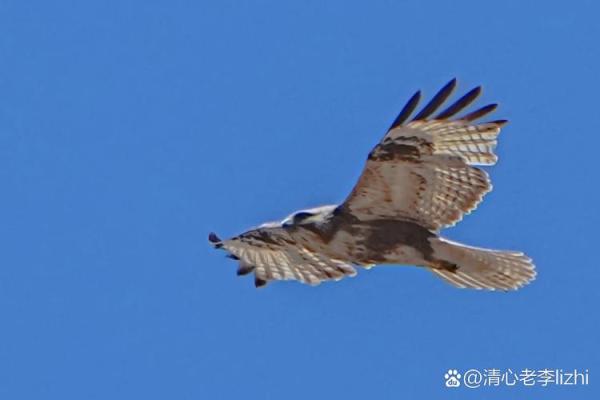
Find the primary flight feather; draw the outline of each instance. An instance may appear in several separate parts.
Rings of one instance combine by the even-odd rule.
[[[494,151],[499,133],[506,120],[477,122],[495,110],[496,104],[487,105],[469,112],[464,112],[482,92],[480,87],[473,89],[443,110],[438,111],[456,88],[456,78],[447,84],[413,117],[421,97],[420,91],[413,95],[392,124],[384,137],[370,152],[364,169],[355,187],[342,204],[320,207],[296,212],[280,222],[268,223],[224,241],[212,232],[208,239],[214,247],[227,251],[229,257],[239,262],[238,275],[254,273],[255,285],[261,287],[273,280],[295,280],[314,285],[326,280],[338,280],[346,276],[355,276],[357,267],[368,268],[383,264],[408,264],[424,267],[456,287],[495,290],[517,289],[533,280],[536,274],[532,260],[520,252],[493,250],[471,247],[442,238],[438,232],[443,228],[452,226],[475,208],[491,187],[488,174],[477,166],[495,165],[497,158]]]

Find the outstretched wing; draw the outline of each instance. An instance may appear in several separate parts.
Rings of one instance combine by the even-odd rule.
[[[296,280],[313,285],[317,285],[326,280],[339,280],[346,276],[355,276],[356,272],[352,265],[338,260],[331,259],[299,245],[287,231],[280,227],[261,227],[227,240],[220,240],[213,232],[209,236],[209,240],[214,247],[224,249],[229,253],[229,257],[239,261],[238,275],[244,275],[254,272],[256,287],[265,286],[270,280]]]
[[[362,220],[385,219],[404,219],[418,223],[434,231],[453,225],[465,214],[474,209],[491,187],[487,173],[473,165],[494,165],[498,159],[493,152],[500,127],[508,121],[500,120],[483,123],[474,122],[496,109],[497,104],[490,104],[457,118],[452,118],[471,104],[481,94],[481,86],[473,89],[437,115],[431,117],[457,87],[455,78],[437,93],[429,103],[411,120],[407,122],[417,106],[421,95],[418,91],[407,103],[382,140],[370,153],[364,170],[357,184],[343,205],[344,209]]]

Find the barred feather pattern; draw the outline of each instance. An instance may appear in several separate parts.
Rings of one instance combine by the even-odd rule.
[[[295,280],[314,285],[326,280],[337,280],[356,275],[355,266],[371,267],[363,262],[364,253],[371,251],[385,263],[421,265],[456,287],[495,290],[517,289],[536,278],[535,268],[530,258],[519,252],[481,249],[452,242],[437,235],[440,229],[453,225],[474,209],[492,187],[487,173],[477,167],[494,165],[498,160],[494,152],[500,130],[507,120],[476,122],[497,109],[497,104],[488,104],[471,111],[465,111],[481,93],[481,87],[473,88],[440,112],[439,108],[449,99],[457,84],[453,78],[411,119],[421,99],[421,92],[417,91],[404,106],[381,141],[370,152],[363,172],[351,193],[321,228],[305,228],[305,235],[294,236],[280,225],[267,224],[238,236],[223,241],[214,234],[208,235],[211,244],[228,252],[229,257],[239,261],[238,276],[254,273],[256,286],[261,287],[273,280]],[[367,230],[370,235],[361,234],[360,226],[380,227],[378,231]],[[396,230],[385,230],[394,225]]]
[[[411,98],[380,143],[371,151],[361,178],[344,204],[357,218],[366,220],[379,218],[406,219],[420,223],[434,231],[454,225],[474,209],[492,187],[487,173],[475,166],[493,165],[498,161],[494,151],[501,126],[507,121],[502,120],[480,123],[473,122],[495,110],[497,104],[489,104],[454,120],[448,119],[472,103],[481,91],[480,87],[472,90],[434,118],[427,119],[450,95],[456,84],[453,79],[411,121],[405,122],[413,111],[420,96],[419,92]]]
[[[534,280],[536,276],[536,271],[531,259],[520,252],[483,249],[464,245],[442,238],[435,238],[432,243],[436,256],[456,264],[457,270],[439,269],[430,269],[433,273],[452,285],[461,288],[497,290],[516,290]]]
[[[273,280],[295,280],[312,285],[319,285],[322,281],[333,280],[339,280],[347,276],[356,276],[356,271],[352,265],[339,260],[332,259],[316,252],[311,251],[295,241],[284,228],[277,227],[259,228],[220,242],[215,246],[225,250],[239,260],[240,265],[238,271],[238,275],[243,275],[254,272],[255,276],[255,284],[258,288]]]
[[[362,220],[385,219],[404,219],[418,222],[432,230],[436,231],[444,227],[452,226],[475,208],[492,188],[488,175],[485,171],[468,165],[462,156],[452,155],[447,150],[445,154],[435,154],[432,150],[426,155],[424,150],[416,157],[404,154],[394,155],[392,159],[387,159],[380,153],[375,153],[375,157],[369,161],[358,183],[344,204],[354,216]],[[388,151],[395,152],[394,147],[388,147]],[[396,148],[401,149],[400,145]]]
[[[462,219],[464,215],[475,209],[482,200],[484,195],[492,189],[487,173],[481,170],[468,167],[456,167],[445,165],[439,165],[428,171],[428,192],[418,197],[415,207],[418,220],[429,221],[430,226],[437,228],[453,226]]]
[[[424,133],[426,133],[433,146],[433,154],[444,154],[456,156],[463,159],[470,165],[494,165],[497,161],[497,157],[494,153],[500,128],[497,123],[488,123],[477,125],[470,125],[463,121],[416,121],[409,124],[408,128],[417,129]]]

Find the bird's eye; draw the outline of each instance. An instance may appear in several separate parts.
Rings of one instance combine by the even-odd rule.
[[[293,218],[294,224],[296,224],[300,223],[310,217],[314,215],[314,214],[307,212],[299,212],[295,214]]]

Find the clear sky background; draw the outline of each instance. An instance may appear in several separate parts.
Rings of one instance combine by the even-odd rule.
[[[0,6],[0,312],[0,399],[363,399],[516,397],[597,398],[600,377],[599,344],[598,184],[600,32],[598,4],[590,0],[565,2],[329,1],[282,2],[278,1],[109,1],[1,1]],[[518,292],[494,293],[454,289],[425,271],[412,267],[385,267],[359,273],[358,277],[313,288],[293,282],[275,283],[256,291],[250,278],[235,277],[236,264],[208,246],[208,231],[228,236],[302,208],[342,201],[357,180],[367,156],[413,91],[422,88],[429,97],[455,75],[462,91],[484,84],[483,102],[500,102],[496,117],[512,121],[501,134],[498,165],[490,170],[495,188],[475,212],[445,235],[476,246],[524,250],[536,260],[539,276],[533,284]],[[522,389],[445,389],[443,375],[447,368],[590,369],[590,386]]]

